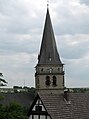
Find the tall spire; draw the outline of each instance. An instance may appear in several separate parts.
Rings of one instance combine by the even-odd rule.
[[[51,21],[48,7],[47,6],[47,11],[45,23],[43,34],[42,42],[40,52],[38,59],[38,64],[62,64],[58,53],[56,44],[54,34],[52,25]]]
[[[64,76],[63,65],[61,61],[58,53],[56,44],[54,34],[52,25],[49,12],[49,10],[47,7],[47,11],[46,18],[44,28],[42,40],[40,52],[38,59],[38,64],[36,66],[35,80],[36,88],[39,93],[50,93],[48,94],[54,93],[58,93],[59,95],[59,92],[62,93],[64,88]]]

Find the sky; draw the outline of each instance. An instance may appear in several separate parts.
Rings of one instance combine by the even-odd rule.
[[[0,0],[0,72],[4,74],[4,78],[8,83],[7,87],[19,86],[23,86],[34,87],[35,85],[35,67],[37,63],[37,58],[39,53],[42,37],[45,19],[47,8],[47,1],[45,0]],[[65,86],[68,87],[89,87],[89,0],[50,0],[49,3],[49,10],[56,40],[58,51],[65,68]]]

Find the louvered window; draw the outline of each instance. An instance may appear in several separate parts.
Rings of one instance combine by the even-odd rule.
[[[46,86],[50,86],[50,77],[48,76],[46,76],[46,81],[45,82]]]
[[[56,76],[53,76],[53,86],[57,86],[57,81]]]

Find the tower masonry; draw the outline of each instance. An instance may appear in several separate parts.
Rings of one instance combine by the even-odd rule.
[[[58,53],[55,39],[52,25],[49,12],[49,11],[48,7],[47,10],[45,22],[43,34],[41,46],[40,51],[40,53],[38,57],[38,64],[36,65],[35,82],[36,88],[38,92],[45,93],[58,93],[63,92],[64,86],[64,74],[63,65],[61,61]]]

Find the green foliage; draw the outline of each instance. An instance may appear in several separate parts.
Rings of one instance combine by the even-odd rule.
[[[29,91],[29,93],[32,95],[33,101],[34,99],[37,94],[36,89],[32,87],[31,87]]]
[[[11,103],[11,104],[6,106],[0,105],[0,119],[28,119],[27,114],[27,110],[23,107],[17,103],[15,102]]]
[[[0,81],[4,82],[2,83],[7,83],[4,79],[0,78]]]
[[[3,77],[3,74],[1,73],[0,72],[0,76]]]
[[[4,96],[2,95],[0,95],[0,100],[3,100],[4,98]]]
[[[5,79],[3,79],[3,75],[4,74],[0,73],[0,86],[6,86],[7,83]]]
[[[87,93],[85,92],[89,93],[89,88],[69,88],[70,93],[71,92],[78,93]]]
[[[14,89],[22,89],[22,86],[13,86]]]

